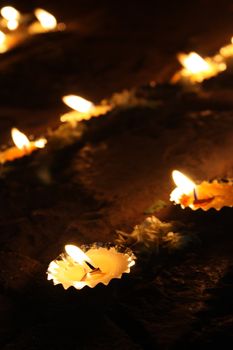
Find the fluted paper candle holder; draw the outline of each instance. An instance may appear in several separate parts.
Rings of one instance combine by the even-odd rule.
[[[82,289],[86,286],[92,288],[101,283],[107,286],[112,279],[120,279],[124,273],[130,273],[130,269],[135,263],[135,257],[130,249],[119,246],[114,246],[109,244],[105,244],[93,243],[95,244],[81,246],[81,249],[74,245],[65,245],[65,253],[63,253],[49,264],[47,275],[48,280],[52,280],[55,285],[62,284],[63,288],[67,289],[72,286],[78,290]]]

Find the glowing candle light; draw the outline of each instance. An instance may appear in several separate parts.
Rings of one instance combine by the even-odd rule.
[[[50,31],[56,30],[57,26],[57,21],[55,17],[52,14],[45,10],[40,8],[39,8],[34,11],[35,16],[37,19],[37,21],[36,21],[29,26],[28,30],[30,34],[35,34],[42,33]]]
[[[4,34],[1,30],[0,33],[0,53],[2,53],[6,51],[7,51],[6,35],[7,34]]]
[[[26,18],[22,16],[19,11],[14,8],[10,6],[5,6],[7,7],[3,7],[0,11],[2,17],[0,20],[0,27],[3,31],[0,32],[0,53],[3,53],[18,45],[27,38],[28,35],[23,26],[18,30],[16,30],[19,26],[19,25],[23,23],[25,19]]]
[[[2,8],[1,8],[0,12],[3,18],[4,18],[8,21],[13,20],[19,20],[20,16],[20,12],[13,7],[11,6],[6,6]]]
[[[233,56],[233,36],[231,39],[231,43],[221,48],[219,52],[222,57],[224,58],[228,58],[232,56]]]
[[[135,257],[129,249],[122,253],[123,252],[118,251],[117,247],[108,247],[98,246],[96,243],[91,246],[82,248],[86,250],[84,251],[74,245],[65,245],[65,253],[61,254],[58,258],[50,263],[48,269],[48,280],[53,280],[53,284],[62,284],[65,290],[66,289],[72,286],[77,289],[82,289],[85,285],[92,288],[101,283],[108,285],[111,280],[115,278],[121,278],[123,273],[129,273],[131,268],[135,263]]]
[[[18,28],[21,15],[19,11],[13,7],[11,6],[6,6],[2,8],[1,8],[0,12],[2,17],[4,18],[5,22],[2,22],[5,27],[11,31],[12,31]]]
[[[216,75],[220,72],[224,71],[226,68],[226,64],[223,62],[218,62],[213,59],[208,57],[204,59],[201,56],[194,52],[190,52],[192,53],[186,54],[182,53],[178,55],[178,59],[184,68],[173,76],[172,80],[173,84],[182,79],[186,79],[192,83],[199,83],[206,79]]]
[[[42,138],[35,141],[30,141],[25,134],[24,134],[14,127],[11,131],[12,138],[15,145],[15,147],[12,147],[0,152],[0,163],[4,164],[6,162],[15,160],[15,159],[23,157],[30,154],[34,151],[39,148],[44,148],[47,141],[46,139]]]
[[[93,107],[94,106],[93,103],[79,96],[75,95],[67,95],[62,98],[63,102],[68,106],[73,109],[81,113],[89,113]]]
[[[177,187],[173,190],[170,196],[170,200],[176,203],[176,204],[180,204],[182,208],[189,207],[194,210],[200,208],[204,210],[207,210],[211,208],[218,210],[225,206],[232,207],[233,205],[233,182],[230,180],[226,182],[222,182],[215,180],[212,182],[204,181],[200,184],[196,184],[186,176],[180,172],[175,169],[172,174],[173,179]]]
[[[62,101],[68,106],[74,110],[61,116],[60,120],[63,122],[75,122],[73,123],[79,122],[83,120],[88,120],[93,117],[97,117],[101,115],[103,115],[110,111],[112,108],[110,105],[106,104],[99,105],[95,105],[91,102],[79,96],[75,95],[65,95],[67,96],[63,96]]]
[[[42,9],[36,9],[35,11],[35,15],[39,21],[43,28],[44,27],[46,29],[51,30],[55,28],[57,24],[57,20],[56,19],[53,15],[46,11]]]
[[[17,29],[19,25],[19,24],[18,20],[14,19],[10,20],[7,22],[7,28],[12,31]]]

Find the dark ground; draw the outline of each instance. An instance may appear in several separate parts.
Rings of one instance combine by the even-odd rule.
[[[197,179],[233,177],[233,132],[232,75],[230,69],[227,73],[204,84],[201,91],[190,93],[179,88],[166,86],[138,89],[138,94],[158,103],[156,108],[151,106],[115,111],[106,116],[86,122],[86,130],[81,141],[60,151],[48,149],[25,159],[15,162],[0,178],[1,201],[0,206],[0,304],[1,348],[5,350],[22,349],[194,349],[232,346],[233,310],[232,208],[225,208],[219,212],[183,210],[168,203],[169,194],[173,186],[170,179],[171,169],[178,168]],[[233,3],[212,1],[196,1],[194,5],[166,2],[151,5],[137,1],[133,3],[84,1],[75,3],[75,12],[64,1],[56,4],[46,0],[46,7],[67,23],[67,32],[50,34],[33,39],[22,47],[0,57],[1,101],[0,129],[3,141],[7,141],[11,126],[17,126],[32,133],[43,134],[50,127],[57,127],[60,113],[65,110],[60,101],[61,95],[72,92],[97,101],[125,88],[144,85],[150,80],[166,80],[176,69],[175,55],[178,51],[194,49],[205,54],[212,53],[231,38]],[[159,200],[164,200],[168,206],[157,214],[163,221],[178,220],[196,237],[190,246],[180,252],[150,251],[139,258],[131,274],[113,282],[107,287],[99,285],[94,289],[64,291],[61,286],[54,287],[45,274],[48,263],[62,251],[64,244],[71,242],[79,244],[97,241],[114,241],[117,228],[129,232],[146,217],[144,211]],[[17,8],[30,9],[24,0]]]

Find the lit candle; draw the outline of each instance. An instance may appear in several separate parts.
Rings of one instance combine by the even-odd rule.
[[[65,290],[66,289],[72,286],[79,290],[86,286],[93,288],[100,283],[108,285],[111,280],[115,278],[120,279],[123,273],[129,273],[131,268],[135,263],[135,257],[129,248],[123,252],[119,252],[118,247],[100,246],[94,244],[89,247],[82,247],[86,252],[74,245],[65,245],[65,253],[61,254],[58,258],[50,263],[47,271],[48,277],[47,275],[48,280],[53,280],[54,285],[62,284]]]
[[[182,208],[189,207],[194,210],[199,209],[207,210],[211,208],[215,208],[216,210],[220,210],[223,206],[232,207],[233,205],[233,181],[222,182],[215,180],[211,182],[205,181],[199,184],[196,184],[182,173],[176,170],[174,170],[172,174],[173,179],[177,187],[173,190],[170,196],[170,200],[176,203],[176,204],[180,204]]]
[[[0,30],[0,53],[4,53],[23,42],[27,37],[27,34],[23,31],[19,31],[6,34],[4,33]]]
[[[29,26],[28,31],[31,34],[36,34],[43,33],[56,30],[57,28],[57,21],[55,17],[52,14],[45,10],[40,8],[39,8],[34,11],[35,17],[38,19]]]
[[[2,164],[6,162],[15,160],[15,159],[23,157],[30,154],[34,151],[40,148],[44,148],[47,141],[46,139],[42,138],[35,141],[30,141],[25,134],[24,134],[14,127],[11,131],[12,138],[14,143],[15,143],[15,146],[7,149],[1,152],[0,153],[0,163],[3,163]]]
[[[0,22],[0,53],[3,53],[9,50],[18,45],[22,42],[27,39],[28,35],[26,28],[26,23],[29,17],[28,15],[23,15],[17,10],[13,7],[7,6],[0,9],[1,17]]]
[[[74,123],[79,122],[83,120],[88,120],[93,117],[97,117],[101,115],[103,115],[110,111],[112,109],[111,105],[106,104],[96,105],[95,105],[91,102],[79,96],[75,95],[67,95],[62,98],[62,101],[68,106],[74,110],[61,116],[60,120],[63,122],[67,122]]]
[[[20,12],[13,7],[11,6],[6,6],[2,8],[1,7],[0,13],[3,18],[1,21],[1,25],[11,31],[12,31],[18,28],[21,17]]]
[[[219,62],[213,58],[207,57],[208,58],[203,58],[195,52],[190,52],[192,53],[186,54],[182,53],[178,55],[178,59],[184,68],[175,74],[172,79],[172,83],[176,83],[178,81],[182,79],[191,83],[200,83],[204,80],[214,76],[226,69],[226,65],[223,61]]]

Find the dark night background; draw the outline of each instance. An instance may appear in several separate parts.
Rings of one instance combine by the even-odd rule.
[[[174,187],[170,177],[172,169],[178,168],[198,180],[229,177],[233,178],[233,128],[233,102],[232,67],[220,76],[204,83],[201,88],[190,91],[178,86],[172,86],[165,84],[179,67],[175,54],[181,51],[195,51],[204,55],[212,55],[222,46],[230,42],[233,32],[233,2],[225,0],[168,1],[91,1],[87,0],[29,1],[0,2],[0,6],[12,5],[22,12],[30,12],[37,7],[46,9],[56,16],[57,20],[66,24],[66,31],[33,36],[20,46],[0,56],[0,144],[10,144],[9,136],[11,127],[18,127],[29,135],[46,135],[48,129],[55,130],[59,124],[59,116],[69,109],[60,101],[63,95],[73,93],[97,102],[125,89],[137,88],[138,94],[157,103],[155,108],[148,105],[125,110],[117,109],[105,116],[86,122],[83,136],[68,148],[57,149],[51,141],[46,149],[0,168],[0,347],[4,350],[40,350],[49,349],[96,350],[211,349],[215,346],[226,348],[226,342],[233,344],[233,271],[232,208],[224,208],[220,212],[183,210],[169,202],[169,194]],[[136,266],[130,275],[114,281],[107,287],[100,285],[93,289],[77,291],[72,288],[66,291],[46,280],[46,270],[49,262],[57,256],[68,242],[77,244],[114,241],[116,229],[129,232],[146,218],[145,211],[160,200],[166,202],[166,207],[154,214],[164,221],[178,220],[191,235],[191,246],[177,253],[153,250],[139,256]],[[162,84],[154,88],[147,85],[151,80]]]

